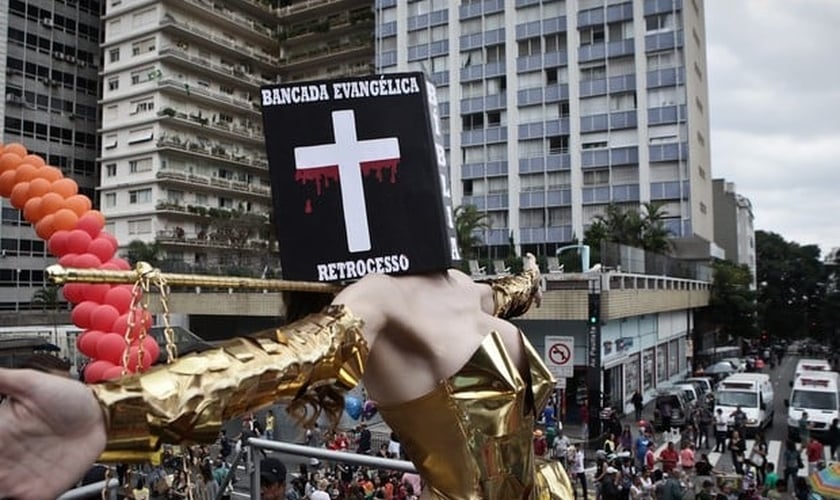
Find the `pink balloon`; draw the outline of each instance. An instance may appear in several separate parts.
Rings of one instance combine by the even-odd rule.
[[[147,335],[142,342],[144,351],[148,352],[151,358],[153,364],[157,361],[160,355],[161,350],[159,345],[156,339],[152,335]]]
[[[84,299],[83,291],[86,284],[78,283],[69,283],[64,285],[62,290],[65,298],[70,302],[76,305],[86,299]]]
[[[96,360],[86,366],[84,370],[84,378],[86,383],[96,383],[102,381],[105,371],[115,366],[113,363],[102,360]]]
[[[111,289],[111,285],[104,283],[87,283],[83,285],[82,290],[83,300],[90,301],[100,304],[105,304],[105,296]]]
[[[101,261],[95,255],[88,253],[83,253],[85,254],[78,255],[75,260],[75,267],[83,269],[98,269],[101,265]]]
[[[88,234],[91,239],[96,238],[100,233],[103,228],[103,222],[101,218],[88,214],[86,214],[79,218],[76,224],[76,228]]]
[[[119,316],[119,312],[112,305],[102,304],[96,307],[90,314],[90,323],[92,328],[107,332],[112,331],[113,324]]]
[[[113,263],[117,266],[119,270],[131,270],[132,266],[124,259],[120,258],[114,258],[109,261],[109,263]]]
[[[100,236],[93,240],[88,247],[87,252],[96,256],[102,262],[106,262],[112,258],[116,250],[111,241]]]
[[[98,234],[98,238],[103,238],[109,240],[112,244],[115,249],[119,248],[119,244],[117,238],[113,235],[110,233],[106,231],[101,231],[99,235]]]
[[[137,371],[138,360],[141,362],[142,371],[148,370],[153,363],[157,358],[152,356],[150,352],[147,352],[144,347],[141,359],[138,346],[133,346],[129,348],[129,354],[127,366],[127,370],[132,373]]]
[[[105,333],[100,339],[97,344],[97,358],[99,359],[108,361],[116,365],[121,365],[124,352],[128,347],[123,336],[115,333]]]
[[[123,374],[123,370],[122,366],[116,366],[106,369],[102,376],[102,380],[115,380],[121,378]]]
[[[69,231],[63,230],[57,230],[49,239],[48,244],[48,248],[51,254],[57,257],[61,257],[68,253],[67,247],[69,235]]]
[[[99,307],[99,304],[89,301],[83,301],[76,305],[71,312],[71,319],[76,326],[85,329],[91,328],[91,318],[93,311]]]
[[[116,308],[118,312],[122,314],[127,312],[131,306],[132,296],[132,287],[128,285],[119,285],[121,286],[116,286],[107,291],[101,303],[108,304]]]
[[[68,253],[59,258],[58,263],[65,267],[76,267],[75,263],[78,256],[78,254],[74,253]]]
[[[80,352],[89,357],[94,358],[97,356],[96,347],[99,340],[104,334],[103,332],[95,330],[87,330],[77,338],[77,346]]]
[[[67,244],[68,251],[71,253],[82,254],[86,253],[89,246],[93,238],[85,231],[81,229],[73,229],[69,234]]]
[[[131,315],[134,325],[128,337],[134,342],[142,336],[144,327],[147,333],[152,324],[152,317],[150,313],[140,308],[136,308],[133,313],[128,312],[119,316],[114,323],[111,331],[124,335],[128,328],[129,318]]]

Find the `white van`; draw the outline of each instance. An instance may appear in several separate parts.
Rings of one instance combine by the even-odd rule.
[[[815,371],[828,372],[832,371],[832,367],[828,361],[823,359],[800,359],[796,366],[794,374],[794,380],[800,376],[802,372],[807,372],[805,371],[813,372]],[[792,382],[790,386],[794,386]]]
[[[840,418],[840,373],[827,371],[804,371],[795,379],[789,400],[785,399],[785,404],[788,408],[788,436],[795,440],[799,440],[798,424],[803,412],[807,413],[812,436],[823,437],[835,418]]]
[[[774,414],[773,406],[774,390],[768,374],[760,373],[736,373],[721,381],[718,386],[715,395],[715,415],[719,408],[728,421],[730,428],[734,425],[734,420],[731,415],[739,405],[746,416],[746,431],[748,435],[753,435],[759,430],[771,426]]]

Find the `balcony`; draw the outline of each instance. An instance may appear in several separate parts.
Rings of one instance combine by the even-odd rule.
[[[294,23],[302,20],[323,18],[340,10],[350,9],[355,6],[362,6],[371,4],[370,0],[308,0],[306,1],[296,1],[290,5],[277,8],[277,15],[287,23]]]
[[[463,196],[462,201],[463,206],[471,204],[476,206],[479,211],[490,210],[506,210],[508,207],[508,196],[507,191],[503,193],[490,193],[485,195],[467,196]]]
[[[264,18],[267,16],[276,17],[276,9],[265,2],[258,0],[227,0],[227,3],[238,7],[243,10],[247,11],[256,18]]]
[[[271,29],[261,24],[221,7],[225,3],[212,2],[205,0],[169,0],[179,7],[192,13],[199,18],[203,17],[213,23],[226,25],[240,35],[258,43],[276,45],[277,42]]]
[[[243,195],[264,200],[270,197],[270,187],[254,184],[250,184],[246,182],[194,174],[181,171],[167,170],[161,170],[156,173],[156,178],[163,183],[180,185],[185,187],[206,186],[213,191],[219,191],[234,192],[240,195]]]
[[[459,6],[459,19],[463,21],[469,19],[503,11],[504,9],[504,0],[485,0],[482,2],[475,2],[467,4],[463,4]]]
[[[168,247],[176,246],[189,247],[196,247],[212,249],[230,249],[234,248],[241,251],[265,252],[269,250],[269,241],[257,239],[253,239],[249,241],[244,245],[240,242],[227,240],[220,233],[205,231],[187,235],[183,228],[176,227],[171,229],[158,231],[156,235],[156,242]]]
[[[189,97],[192,100],[203,101],[212,106],[226,108],[233,111],[245,114],[257,119],[261,118],[261,114],[258,103],[235,98],[229,95],[218,92],[214,92],[205,87],[198,85],[190,85],[178,80],[172,79],[158,80],[158,86],[161,91],[172,92]]]
[[[177,111],[173,114],[170,112],[161,111],[160,119],[182,126],[186,127],[203,134],[209,134],[226,138],[249,142],[260,145],[264,144],[264,136],[262,130],[257,128],[251,129],[222,122],[217,122],[210,124],[208,118],[198,115],[193,114],[187,115],[186,113]]]
[[[507,126],[492,126],[485,129],[467,130],[463,131],[461,137],[461,141],[464,146],[504,142],[507,140]]]
[[[191,55],[187,52],[174,46],[164,46],[159,53],[162,58],[167,59],[192,69],[201,71],[216,78],[221,78],[232,84],[249,86],[251,90],[257,90],[260,86],[273,83],[256,75],[245,72],[237,68],[232,68],[215,63],[196,55]]]
[[[328,64],[332,61],[345,61],[349,59],[364,56],[368,56],[373,60],[374,52],[373,40],[368,37],[363,37],[342,45],[334,46],[324,46],[312,49],[305,52],[291,53],[280,59],[281,70],[285,72],[294,71],[299,71],[309,67],[322,66]]]
[[[648,110],[648,125],[673,124],[686,121],[687,112],[685,106],[685,105],[671,105],[662,107],[650,108]]]
[[[487,177],[506,177],[508,173],[508,165],[506,160],[499,160],[497,161],[489,161],[486,163],[479,163],[463,164],[461,167],[461,179],[475,179]]]
[[[572,228],[570,224],[564,226],[550,227],[520,228],[520,235],[521,243],[526,244],[551,243],[564,243],[572,241]]]
[[[344,12],[337,16],[333,16],[316,23],[308,22],[304,24],[292,25],[282,30],[278,37],[286,48],[309,43],[320,40],[326,37],[334,38],[350,34],[361,30],[366,33],[374,30],[374,11],[366,11],[361,13]]]
[[[268,168],[267,159],[263,156],[252,157],[247,155],[237,154],[231,154],[219,146],[212,146],[208,148],[195,142],[183,140],[179,136],[175,136],[163,137],[157,141],[157,147],[161,149],[167,149],[176,150],[182,153],[206,160],[213,160],[220,161],[240,167],[249,167],[263,173],[267,172]]]
[[[279,63],[279,58],[271,56],[264,52],[244,45],[235,43],[235,41],[193,25],[176,19],[169,14],[160,23],[161,28],[176,30],[180,35],[190,37],[196,41],[212,44],[215,50],[226,52],[232,57],[236,58],[249,57],[254,61],[260,63],[266,68],[271,70],[275,70]]]
[[[567,170],[571,169],[571,156],[567,153],[551,153],[546,156],[539,156],[519,159],[519,173],[523,174],[549,172]]]

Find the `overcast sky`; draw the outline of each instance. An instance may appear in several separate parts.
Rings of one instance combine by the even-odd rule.
[[[840,246],[840,0],[705,0],[713,177],[735,182],[737,192],[751,199],[755,217],[755,228],[778,233],[788,241],[819,245],[825,254],[831,247]]]

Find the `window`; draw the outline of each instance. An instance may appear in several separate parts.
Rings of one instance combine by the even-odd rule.
[[[154,110],[154,102],[152,98],[147,98],[147,99],[132,101],[130,104],[130,114],[136,114],[148,112]]]
[[[595,26],[590,28],[585,29],[580,31],[580,45],[583,46],[604,43],[605,39],[605,31],[603,26]]]
[[[112,149],[117,147],[118,143],[117,134],[109,134],[104,137],[103,141],[103,145],[105,149]]]
[[[107,83],[109,92],[110,91],[115,91],[119,89],[119,77],[115,77],[110,79],[109,79]]]
[[[486,52],[487,53],[486,60],[487,63],[503,63],[505,59],[505,46],[502,44],[491,46],[492,47],[487,47]]]
[[[146,234],[151,233],[151,219],[148,218],[144,219],[137,219],[128,221],[128,231],[129,235]]]
[[[586,150],[589,149],[602,149],[607,147],[607,142],[605,141],[595,141],[591,142],[586,142],[582,143],[582,149]]]
[[[668,31],[681,28],[679,25],[679,18],[672,13],[665,13],[649,16],[646,19],[646,28],[647,32]]]
[[[135,173],[151,171],[152,169],[152,157],[148,157],[129,161],[129,167],[130,173]]]
[[[140,204],[147,203],[151,202],[151,198],[152,192],[151,188],[144,188],[146,189],[133,190],[129,191],[129,204]]]
[[[106,177],[112,177],[116,176],[117,171],[117,167],[116,163],[105,164]]]
[[[534,55],[538,55],[542,53],[541,40],[539,37],[534,37],[528,39],[522,40],[518,42],[518,53],[519,57],[529,56]]]
[[[559,136],[549,137],[549,154],[567,154],[569,151],[569,135]]]
[[[145,127],[138,129],[130,130],[129,135],[128,144],[134,144],[151,141],[154,137],[153,128],[151,127]]]
[[[148,38],[143,40],[132,43],[132,55],[136,56],[155,51],[155,38]]]
[[[120,49],[118,48],[114,48],[109,51],[109,62],[114,63],[114,62],[118,62],[120,58]]]
[[[582,68],[580,70],[580,77],[581,81],[589,81],[596,80],[605,79],[607,74],[605,65],[594,66],[596,67]]]
[[[483,113],[472,113],[474,114],[469,114],[462,117],[462,129],[466,131],[480,129],[484,127],[484,118]]]
[[[158,72],[152,67],[144,68],[131,72],[131,84],[135,85],[149,81],[154,78],[158,76]]]
[[[609,184],[609,170],[606,169],[602,170],[587,170],[583,172],[583,186],[589,186]]]
[[[112,208],[116,206],[116,193],[105,193],[104,198],[104,206],[107,208]]]
[[[544,36],[545,48],[545,53],[560,52],[566,51],[567,39],[565,33],[557,33]]]

